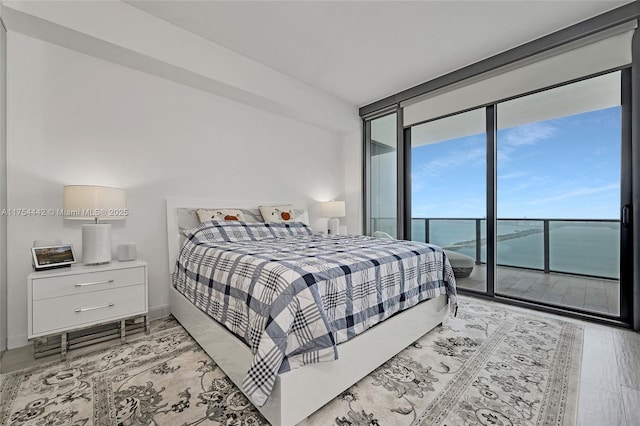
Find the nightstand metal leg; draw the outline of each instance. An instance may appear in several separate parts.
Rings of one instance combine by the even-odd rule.
[[[150,334],[150,330],[149,326],[148,315],[144,315],[144,324],[145,334],[148,335]]]
[[[68,344],[67,333],[62,333],[61,336],[61,359],[66,362],[66,357],[68,348]]]
[[[120,321],[120,340],[121,344],[123,344],[125,343],[126,327],[125,321],[124,319]]]

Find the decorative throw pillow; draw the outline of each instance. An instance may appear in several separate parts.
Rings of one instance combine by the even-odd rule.
[[[288,223],[251,223],[235,221],[221,221],[213,220],[202,223],[188,232],[186,236],[189,239],[197,243],[212,242],[225,242],[254,241],[287,237],[292,237],[314,235],[313,229],[300,222]]]
[[[245,221],[244,215],[240,210],[236,209],[214,209],[208,210],[202,209],[198,209],[196,212],[199,219],[201,223],[212,220],[227,221]]]
[[[309,220],[307,212],[303,210],[294,209],[292,204],[286,204],[288,205],[259,206],[261,214],[265,223],[278,223],[301,222],[308,225]]]

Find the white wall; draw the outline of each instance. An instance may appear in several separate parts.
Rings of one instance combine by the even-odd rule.
[[[0,22],[0,210],[5,209],[7,200],[6,193],[6,167],[7,163],[6,154],[6,74],[6,31]],[[7,285],[6,239],[7,219],[6,215],[0,215],[0,351],[6,349],[7,329],[6,321],[7,317],[6,304]]]
[[[312,207],[317,201],[345,197],[346,158],[343,137],[325,130],[102,60],[15,33],[8,32],[8,94],[8,208],[61,208],[63,184],[99,184],[126,188],[130,214],[126,221],[113,223],[113,243],[132,240],[137,243],[139,256],[149,262],[150,306],[157,314],[168,305],[167,251],[164,201],[167,197],[206,198],[229,200],[270,200]],[[80,248],[81,235],[80,224],[57,217],[15,217],[8,217],[8,342],[10,348],[27,344],[26,277],[31,270],[29,248],[35,238],[60,238]],[[356,212],[349,210],[347,223],[357,223]]]

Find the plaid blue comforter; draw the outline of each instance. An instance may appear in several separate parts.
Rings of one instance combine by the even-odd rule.
[[[205,222],[190,232],[181,250],[174,279],[174,287],[199,308],[245,341],[256,355],[243,384],[244,391],[258,407],[265,403],[274,385],[277,375],[306,364],[338,359],[337,344],[345,341],[391,316],[420,302],[446,293],[455,305],[456,288],[452,269],[441,248],[424,243],[381,239],[364,236],[333,236],[314,234],[303,224],[258,224],[219,222]]]

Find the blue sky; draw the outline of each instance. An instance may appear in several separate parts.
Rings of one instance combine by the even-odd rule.
[[[506,129],[498,131],[498,218],[572,218],[619,219],[620,201],[620,106],[606,109]],[[417,147],[412,150],[412,217],[486,217],[486,166],[485,135],[481,134]]]

